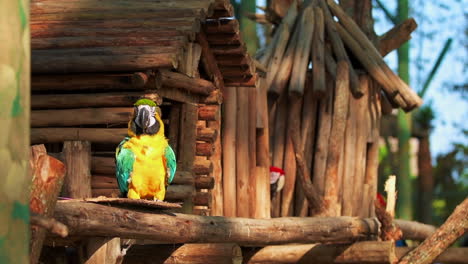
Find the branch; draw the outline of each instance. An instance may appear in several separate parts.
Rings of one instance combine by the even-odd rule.
[[[430,84],[441,64],[441,63],[445,57],[451,46],[453,40],[454,39],[450,38],[445,42],[445,44],[436,61],[430,72],[428,77],[424,83],[423,87],[420,93],[419,94],[421,98],[423,98]]]
[[[68,235],[68,230],[67,226],[66,226],[60,222],[59,222],[52,218],[47,217],[31,212],[31,216],[30,219],[31,225],[34,225],[45,228],[45,229],[54,234],[58,235],[62,237],[67,237]]]
[[[380,0],[376,0],[377,5],[381,8],[385,15],[388,20],[390,20],[395,26],[398,22],[397,21],[397,18],[392,14],[391,13]]]
[[[468,197],[461,204],[456,207],[454,211],[443,225],[434,233],[420,244],[416,249],[412,251],[401,259],[400,264],[405,264],[410,263],[421,264],[432,263],[434,259],[438,257],[443,251],[453,243],[468,230]]]
[[[412,18],[408,18],[401,23],[391,29],[381,36],[379,38],[379,45],[380,53],[383,57],[392,51],[397,49],[403,44],[411,39],[411,34],[417,27],[416,21]]]

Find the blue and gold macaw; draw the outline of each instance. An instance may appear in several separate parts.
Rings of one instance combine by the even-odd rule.
[[[120,191],[129,198],[134,199],[145,199],[164,200],[167,185],[171,183],[174,177],[176,170],[176,157],[164,134],[164,125],[161,119],[161,110],[152,100],[146,99],[140,99],[134,104],[135,108],[132,118],[129,122],[128,127],[128,135],[119,145],[116,150],[116,175]]]

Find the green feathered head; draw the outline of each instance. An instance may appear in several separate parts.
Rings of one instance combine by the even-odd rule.
[[[145,99],[139,99],[134,105],[134,106],[147,105],[153,107],[157,107],[157,104],[153,101],[149,99],[143,98]]]

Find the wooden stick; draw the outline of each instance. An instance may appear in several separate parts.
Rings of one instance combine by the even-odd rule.
[[[452,247],[445,249],[438,257],[433,260],[434,263],[455,264],[462,263],[466,263],[466,257],[468,254],[468,248],[464,247],[457,248],[453,247]],[[414,248],[402,247],[397,247],[396,250],[396,254],[399,260],[400,259],[411,251],[415,249]]]
[[[454,211],[443,225],[439,228],[428,238],[421,243],[417,248],[410,252],[401,259],[399,263],[403,264],[410,263],[431,263],[448,247],[453,243],[468,230],[468,221],[467,217],[468,213],[468,197],[461,204],[456,207]]]
[[[125,256],[125,263],[133,264],[138,263],[145,263],[149,258],[153,263],[176,264],[184,263],[201,264],[242,264],[242,252],[239,246],[235,244],[185,244],[183,245],[133,245],[127,252]]]
[[[222,138],[223,160],[223,192],[224,208],[224,215],[227,217],[234,217],[237,215],[236,180],[236,139],[237,113],[236,109],[237,105],[237,94],[236,90],[232,88],[227,88],[224,93],[225,97]]]
[[[301,218],[257,219],[212,217],[178,214],[159,214],[140,212],[102,205],[78,202],[58,203],[55,212],[55,218],[68,226],[70,236],[117,236],[127,238],[153,239],[167,243],[234,243],[254,245],[262,245],[284,243],[342,242],[343,243],[372,238],[378,231],[378,224],[372,219],[360,219],[347,217],[329,218],[325,217]],[[281,229],[281,236],[271,236],[271,233],[278,233]],[[180,230],[185,230],[185,235],[180,237]],[[80,221],[76,221],[76,215],[80,215]],[[206,230],[200,234],[199,230]]]
[[[417,27],[416,21],[412,18],[408,18],[398,25],[394,27],[379,37],[379,42],[380,54],[384,57],[392,51],[397,49],[403,44],[411,39],[411,34]]]
[[[360,90],[359,80],[357,75],[352,66],[352,64],[345,50],[343,42],[340,37],[337,31],[334,20],[330,11],[325,1],[326,0],[319,0],[320,6],[323,12],[327,33],[333,48],[333,50],[336,56],[337,61],[344,60],[348,63],[350,86],[352,92],[355,97],[359,97],[363,94]],[[327,60],[327,57],[324,58]]]
[[[272,83],[274,78],[279,70],[284,58],[287,45],[292,35],[294,24],[298,15],[297,4],[296,2],[293,2],[289,8],[287,14],[282,20],[280,25],[276,33],[277,37],[277,41],[269,45],[274,45],[274,47],[269,64],[263,64],[268,66],[268,73],[266,83],[268,88]]]
[[[417,240],[420,241],[424,240],[429,237],[436,231],[436,227],[429,225],[413,221],[404,220],[400,219],[396,219],[395,222],[398,227],[402,230],[403,234],[403,239]]]
[[[58,160],[48,155],[44,145],[35,145],[30,148],[30,152],[29,165],[31,170],[32,182],[31,192],[29,205],[32,213],[47,217],[52,217],[55,209],[56,201],[62,187],[66,170],[65,165]],[[31,253],[31,262],[36,264],[39,259],[44,241],[46,236],[46,230],[38,227],[32,227],[31,232],[31,243],[30,247]]]
[[[128,123],[134,110],[133,108],[127,108],[121,107],[119,108],[85,108],[75,109],[53,110],[35,110],[31,112],[31,127],[49,127],[72,126],[98,124],[114,124],[118,123],[123,124]]]
[[[335,245],[313,244],[283,245],[267,246],[257,251],[248,259],[248,252],[244,251],[249,264],[259,264],[268,263],[272,264],[295,263],[315,263],[319,264],[338,263],[364,263],[393,264],[397,259],[395,253],[395,244],[390,242],[366,241],[364,242],[359,242],[349,245]]]
[[[300,41],[300,36],[297,24],[294,30],[294,32],[289,41],[287,47],[286,51],[284,55],[281,63],[281,67],[278,71],[271,83],[269,87],[269,95],[273,97],[274,99],[278,99],[280,95],[284,92],[290,79],[293,64],[295,55],[295,51],[297,46]]]
[[[315,18],[316,22],[315,26],[314,37],[311,54],[312,54],[313,74],[313,89],[316,96],[324,96],[326,92],[325,73],[324,49],[325,45],[324,27],[324,17],[323,12],[319,7],[314,7]]]
[[[31,212],[30,220],[30,224],[33,225],[44,228],[48,231],[54,234],[58,235],[62,237],[67,237],[68,235],[68,228],[63,224],[59,222],[52,218],[47,217]]]
[[[368,105],[370,78],[366,75],[360,75],[360,81],[361,91],[363,92],[363,96],[358,99],[353,98],[353,99],[350,103],[355,105],[355,111],[356,117],[355,119],[356,137],[351,140],[355,140],[355,148],[352,154],[354,157],[354,170],[355,168],[354,177],[354,188],[352,200],[353,202],[353,215],[358,216],[363,205],[363,200],[364,190],[361,189],[364,187],[366,163],[367,145],[369,130],[369,124]]]
[[[344,138],[345,134],[346,122],[348,115],[348,107],[350,94],[349,89],[349,75],[348,64],[344,61],[339,61],[337,68],[337,75],[335,89],[334,107],[328,148],[326,164],[325,190],[324,194],[326,206],[328,211],[328,215],[333,216],[337,216],[341,214],[339,206],[339,194],[340,190],[339,181],[340,175],[338,174],[338,170],[342,148],[345,141]]]
[[[332,109],[333,105],[332,98],[333,100],[332,92],[328,91],[326,97],[320,101],[318,111],[318,129],[316,138],[315,153],[313,171],[313,183],[317,188],[320,196],[323,196],[325,193],[325,179],[326,167],[328,152],[329,140],[332,122]]]
[[[237,213],[237,217],[249,217],[251,199],[250,201],[249,196],[250,181],[249,164],[249,154],[248,137],[249,133],[247,116],[248,118],[248,88],[237,88],[237,120],[236,129],[237,127],[236,136],[236,151],[237,177],[236,181],[237,191]]]
[[[377,50],[351,18],[347,16],[333,0],[326,0],[334,13],[340,20],[343,25],[354,38],[358,41],[362,49],[367,50],[367,54],[372,58],[388,77],[391,83],[380,83],[384,86],[389,85],[385,88],[398,92],[406,103],[408,107],[404,110],[409,110],[422,104],[422,99],[405,83],[392,72],[385,63]],[[338,25],[337,27],[340,35],[343,37],[343,31]],[[350,47],[357,56],[357,52],[354,48]],[[371,74],[374,75],[367,66],[364,65]],[[349,46],[349,41],[345,39],[345,41]],[[380,82],[380,77],[375,79]],[[392,91],[388,92],[392,95]]]

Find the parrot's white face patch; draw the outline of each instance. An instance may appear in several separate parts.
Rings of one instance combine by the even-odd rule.
[[[149,111],[150,113],[150,118],[148,127],[149,127],[153,126],[156,122],[155,114],[156,112],[156,107],[147,105],[139,105],[138,107],[138,111],[145,109]]]

